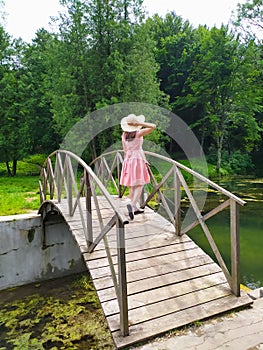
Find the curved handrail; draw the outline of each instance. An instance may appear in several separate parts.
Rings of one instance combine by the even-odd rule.
[[[243,206],[247,203],[229,191],[225,189],[209,179],[195,171],[179,162],[176,161],[170,158],[158,154],[152,153],[154,152],[145,151],[145,154],[164,160],[169,163],[174,164],[179,168],[185,171],[194,176],[201,181],[205,182],[207,184],[233,200],[242,206]]]
[[[166,157],[162,155],[158,154],[148,151],[144,151],[145,154],[159,159],[169,163],[175,165],[179,168],[187,172],[195,177],[201,181],[205,182],[207,184],[228,197],[234,200],[234,201],[242,206],[246,205],[246,202],[229,191],[225,189],[209,179],[197,172],[177,161],[171,158]],[[112,154],[117,153],[122,154],[124,150],[113,150],[115,151],[106,152],[99,156],[90,163],[90,166],[94,164],[99,160],[102,158]]]
[[[105,196],[106,199],[123,224],[127,224],[128,222],[126,218],[116,205],[109,193],[103,184],[91,168],[91,167],[86,164],[82,159],[73,153],[69,151],[65,150],[57,150],[53,152],[47,157],[47,158],[44,163],[41,171],[40,178],[44,176],[44,172],[47,165],[47,164],[51,162],[49,160],[54,156],[60,153],[61,154],[65,154],[76,160],[83,168],[83,170],[87,172],[92,178],[101,191],[103,196]],[[43,190],[40,192],[43,193]],[[54,176],[55,178],[55,174],[54,172]]]

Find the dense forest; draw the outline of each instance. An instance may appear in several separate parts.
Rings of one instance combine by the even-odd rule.
[[[4,3],[0,0],[0,161],[5,163],[9,175],[15,175],[18,161],[34,154],[48,154],[58,148],[62,140],[73,125],[89,113],[109,105],[128,102],[141,102],[160,106],[180,116],[194,132],[203,148],[209,162],[215,165],[218,172],[223,168],[232,173],[250,173],[262,163],[263,147],[262,137],[263,115],[263,48],[261,39],[263,30],[263,0],[249,0],[244,4],[238,6],[230,24],[221,28],[201,26],[194,28],[191,23],[172,12],[163,17],[157,15],[146,17],[142,0],[59,0],[64,9],[57,18],[51,18],[55,30],[50,32],[40,27],[30,44],[19,38],[12,38],[4,29]],[[87,161],[120,138],[120,131],[118,125],[108,132],[97,136],[92,146],[92,152],[86,152]],[[177,154],[177,144],[158,132],[155,136],[155,142],[162,141],[170,153]]]

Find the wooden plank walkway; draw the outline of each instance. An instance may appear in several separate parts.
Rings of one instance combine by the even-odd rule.
[[[135,220],[125,226],[128,293],[129,323],[130,336],[124,337],[120,334],[119,317],[119,309],[104,246],[104,243],[100,243],[93,253],[87,253],[87,248],[78,213],[71,217],[67,214],[67,205],[63,202],[56,205],[65,218],[80,248],[98,294],[108,325],[117,348],[121,348],[141,341],[168,331],[214,315],[248,305],[252,303],[251,299],[244,293],[239,297],[233,295],[223,273],[218,265],[186,235],[179,237],[175,235],[173,226],[161,216],[146,207],[145,213],[135,216]],[[116,227],[108,233],[108,241],[113,256],[113,260],[117,270],[116,247]],[[108,222],[114,213],[107,203],[101,200],[100,205],[104,223]],[[93,229],[95,233],[94,239],[99,231],[99,225],[95,210],[93,210]],[[125,199],[116,199],[119,207],[125,209],[126,203]]]

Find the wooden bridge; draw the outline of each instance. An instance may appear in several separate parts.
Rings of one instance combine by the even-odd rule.
[[[166,173],[162,175],[155,169],[150,170],[151,185],[146,185],[141,201],[141,206],[145,208],[144,214],[136,215],[134,221],[129,221],[126,210],[127,199],[124,195],[125,191],[119,184],[120,171],[122,162],[122,151],[115,151],[103,155],[88,167],[84,161],[69,151],[60,150],[51,154],[45,162],[40,178],[41,212],[44,223],[48,214],[56,212],[64,217],[79,247],[91,276],[116,347],[121,348],[205,318],[230,310],[251,304],[251,299],[245,294],[240,292],[239,207],[246,203],[242,200],[196,172],[171,159],[146,151],[147,158],[156,159]],[[226,265],[205,221],[228,207],[230,208],[231,263],[230,270]],[[204,214],[186,178],[186,174],[224,195],[225,201],[220,203],[217,207]],[[197,225],[201,226],[216,258],[216,263],[187,236],[187,232]],[[181,203],[187,197],[196,218],[183,228]],[[158,202],[157,210],[153,210],[150,204],[153,199]],[[200,187],[198,192],[207,190]]]

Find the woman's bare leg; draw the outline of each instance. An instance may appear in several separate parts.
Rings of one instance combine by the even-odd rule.
[[[138,210],[137,205],[140,199],[141,194],[143,189],[143,185],[139,185],[137,186],[133,186],[132,193],[131,202],[132,205],[134,210]]]
[[[134,186],[130,186],[129,189],[129,197],[131,201],[132,202],[134,194]]]
[[[132,221],[134,218],[134,213],[137,214],[142,213],[145,211],[138,209],[137,204],[139,202],[141,194],[143,189],[143,185],[139,185],[137,186],[131,186],[129,189],[129,197],[131,201],[131,204],[128,204],[127,207],[129,216]]]

